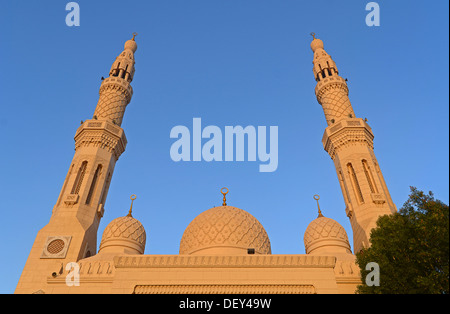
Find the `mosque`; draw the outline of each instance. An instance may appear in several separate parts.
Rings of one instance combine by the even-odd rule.
[[[278,255],[272,254],[270,240],[263,226],[253,215],[241,209],[227,205],[227,188],[222,188],[223,204],[200,213],[186,228],[181,239],[179,255],[145,255],[146,235],[144,226],[132,216],[133,195],[128,215],[114,219],[105,229],[97,253],[97,234],[115,165],[128,143],[121,125],[125,111],[133,95],[132,83],[135,70],[135,56],[137,45],[135,35],[126,42],[123,52],[115,59],[108,77],[101,82],[99,100],[92,119],[82,122],[75,135],[75,153],[48,224],[38,232],[15,291],[18,294],[345,294],[354,293],[357,286],[361,283],[360,272],[351,249],[346,230],[335,220],[325,217],[318,207],[318,217],[309,224],[304,234],[305,254]],[[392,200],[373,150],[373,133],[366,120],[356,117],[349,99],[347,81],[340,76],[336,64],[324,49],[324,43],[312,33],[313,71],[317,84],[315,90],[318,102],[323,108],[327,124],[322,141],[325,150],[333,160],[345,202],[345,212],[351,223],[355,253],[369,245],[370,232],[379,216],[397,212],[396,207]]]

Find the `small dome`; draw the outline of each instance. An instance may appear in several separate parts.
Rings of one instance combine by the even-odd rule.
[[[322,40],[318,39],[315,38],[311,43],[311,48],[314,53],[317,49],[324,49],[324,44]]]
[[[310,223],[305,232],[304,237],[304,242],[306,254],[314,253],[333,252],[351,253],[351,250],[347,234],[344,228],[336,221],[326,217],[320,216]]]
[[[127,49],[133,51],[131,52],[135,53],[137,49],[137,45],[135,41],[133,40],[128,40],[125,44],[124,49],[127,50]]]
[[[259,221],[253,216],[247,212],[241,209],[229,206],[221,206],[207,210],[196,217],[185,230],[180,243],[180,254],[226,255],[227,254],[233,255],[248,254],[248,249],[254,249],[256,254],[271,254],[271,248],[269,238],[265,230]]]
[[[137,43],[135,42],[135,38],[137,35],[137,33],[133,33],[133,38],[125,43],[124,49],[127,50],[127,49],[133,51],[131,52],[135,53],[137,49]]]
[[[318,39],[315,37],[315,33],[311,33],[312,37],[313,37],[313,41],[311,43],[311,48],[313,52],[316,52],[317,49],[324,49],[324,44],[322,40]]]
[[[136,219],[130,216],[120,217],[115,219],[105,228],[101,242],[99,252],[120,252],[132,254],[143,254],[145,249],[146,239],[146,233],[142,224]]]

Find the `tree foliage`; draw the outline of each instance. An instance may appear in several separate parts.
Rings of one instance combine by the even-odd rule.
[[[361,270],[361,279],[363,284],[358,287],[357,293],[366,294],[449,294],[449,206],[440,201],[435,199],[432,191],[427,194],[411,186],[411,194],[401,209],[396,214],[383,216],[378,219],[376,228],[372,229],[370,241],[371,246],[362,250],[356,254],[358,264]],[[367,286],[365,277],[370,273],[366,269],[366,265],[371,262],[375,262],[379,265],[380,275],[380,286]]]

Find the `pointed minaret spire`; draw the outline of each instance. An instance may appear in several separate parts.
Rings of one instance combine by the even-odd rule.
[[[353,231],[354,248],[355,252],[369,246],[370,231],[376,226],[376,222],[379,216],[396,212],[396,207],[392,200],[374,153],[373,146],[374,135],[366,119],[356,118],[348,96],[349,90],[345,79],[339,76],[339,72],[335,63],[325,50],[323,41],[317,38],[314,33],[310,33],[313,37],[311,48],[314,53],[313,68],[314,76],[317,83],[315,90],[318,102],[322,106],[328,126],[323,137],[323,146],[334,162],[346,207],[345,211],[350,220]],[[319,217],[321,215],[319,206]]]
[[[130,84],[133,79],[135,71],[135,61],[134,54],[138,48],[135,39],[138,33],[133,33],[133,38],[129,40],[125,43],[123,52],[117,57],[112,66],[108,78],[104,79],[99,92],[100,96],[94,115],[94,119],[109,121],[119,126],[121,126],[125,110],[130,101],[133,94],[133,90]]]
[[[111,68],[110,73],[110,77],[119,77],[124,79],[129,82],[133,81],[134,71],[135,71],[134,66],[135,62],[134,58],[134,54],[137,49],[137,45],[135,41],[135,37],[137,36],[137,33],[133,33],[133,38],[127,41],[124,46],[124,50],[116,59]]]
[[[328,53],[324,49],[324,45],[322,40],[316,38],[314,33],[312,33],[313,39],[311,47],[314,53],[313,68],[314,75],[317,82],[316,93],[318,102],[322,105],[328,125],[332,125],[342,119],[356,117],[348,97],[349,91],[346,82],[346,80],[339,76],[339,72],[335,63]]]

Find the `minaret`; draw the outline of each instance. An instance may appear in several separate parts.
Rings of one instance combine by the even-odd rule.
[[[47,285],[47,278],[61,274],[65,265],[96,254],[97,246],[97,233],[100,221],[103,215],[105,203],[116,162],[124,151],[127,143],[125,135],[121,125],[126,107],[129,103],[133,94],[133,90],[130,84],[133,79],[135,62],[134,57],[137,47],[134,34],[132,39],[127,41],[123,52],[118,56],[113,64],[108,78],[104,79],[99,90],[100,97],[92,119],[82,122],[75,135],[75,153],[64,182],[58,199],[53,209],[49,223],[39,231],[36,238],[16,289],[16,293],[40,293],[51,292],[51,287]]]
[[[328,126],[325,131],[322,141],[324,147],[334,162],[346,206],[346,213],[350,220],[353,231],[354,252],[358,252],[363,248],[369,246],[370,231],[376,226],[376,222],[379,216],[397,212],[396,207],[391,198],[378,163],[374,153],[373,144],[374,135],[366,120],[356,117],[348,96],[349,90],[345,79],[339,76],[339,72],[335,63],[324,49],[323,41],[314,37],[311,46],[314,53],[313,70],[317,84],[315,90],[318,102],[322,106]]]

